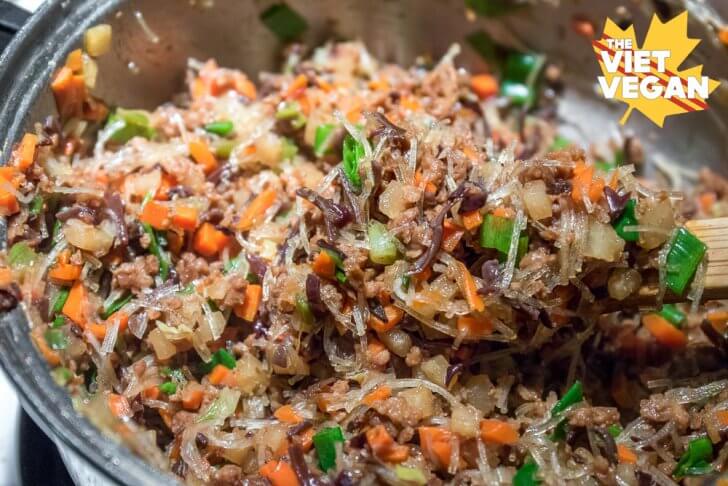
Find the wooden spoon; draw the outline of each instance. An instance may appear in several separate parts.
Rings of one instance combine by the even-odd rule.
[[[688,221],[685,226],[691,232],[707,245],[708,265],[702,300],[713,300],[728,299],[728,217]],[[635,297],[627,299],[624,303],[628,307],[632,305],[647,305],[654,304],[659,289],[657,284],[651,283],[643,286]],[[687,290],[683,296],[678,296],[668,291],[664,299],[665,303],[686,301]]]

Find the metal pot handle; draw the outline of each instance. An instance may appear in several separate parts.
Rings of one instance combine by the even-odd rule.
[[[30,15],[30,13],[23,9],[7,1],[0,0],[0,54],[10,42],[15,34],[23,25]]]

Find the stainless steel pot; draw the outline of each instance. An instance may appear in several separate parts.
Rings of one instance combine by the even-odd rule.
[[[113,49],[99,61],[100,74],[96,94],[111,103],[126,107],[153,108],[181,89],[187,57],[217,58],[221,65],[241,68],[251,75],[278,68],[282,46],[260,21],[257,15],[274,1],[264,0],[49,0],[32,16],[0,58],[0,128],[3,159],[30,124],[54,112],[54,104],[47,86],[52,72],[62,63],[68,52],[79,45],[85,29],[102,21],[113,25]],[[563,69],[567,88],[559,108],[565,127],[584,140],[604,140],[618,134],[617,121],[625,107],[604,102],[594,91],[598,67],[589,43],[570,29],[573,14],[587,14],[596,24],[599,32],[606,16],[616,17],[620,2],[562,0],[558,7],[544,0],[503,18],[467,20],[463,0],[289,0],[289,4],[306,18],[310,26],[304,39],[311,46],[332,38],[362,39],[378,58],[408,65],[419,55],[441,56],[454,41],[465,45],[463,36],[483,28],[501,43],[545,53]],[[141,459],[105,437],[75,413],[66,394],[54,384],[29,339],[27,321],[21,308],[0,317],[0,362],[15,385],[25,409],[60,448],[78,484],[102,484],[109,482],[133,485],[174,483],[174,478],[151,468]],[[635,113],[627,128],[642,137],[649,160],[660,156],[694,168],[705,165],[728,174],[728,140],[725,135],[728,110],[716,92],[711,99],[709,111],[669,118],[662,130]],[[692,22],[689,34],[705,39],[687,64],[704,63],[706,73],[715,78],[728,78],[726,48],[716,43],[708,23]],[[649,2],[624,2],[638,32],[645,33],[652,11]],[[465,46],[458,62],[477,71],[484,66],[475,52]],[[672,7],[672,16],[686,5],[698,16],[709,6],[702,2],[688,1]],[[159,40],[145,34],[137,17],[139,12]],[[713,1],[714,7],[728,10],[726,2]],[[0,241],[4,241],[4,224],[0,229]]]

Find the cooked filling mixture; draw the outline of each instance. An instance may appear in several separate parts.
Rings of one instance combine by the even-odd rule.
[[[644,156],[638,139],[627,136],[607,148],[584,150],[557,135],[558,71],[537,55],[510,53],[500,74],[472,74],[456,67],[457,46],[439,60],[407,68],[377,62],[360,43],[330,43],[306,56],[293,47],[282,73],[261,75],[255,82],[239,71],[221,68],[213,61],[189,63],[188,91],[151,112],[108,106],[90,95],[96,74],[92,41],[73,52],[51,83],[59,113],[24,136],[1,172],[0,205],[8,220],[8,250],[2,254],[0,305],[6,311],[21,302],[32,323],[31,337],[57,380],[92,422],[155,465],[194,485],[441,484],[668,484],[722,472],[728,455],[727,307],[716,302],[698,307],[707,263],[705,244],[683,226],[686,220],[728,214],[728,182],[707,170],[697,175],[694,193],[683,195],[641,178]],[[656,288],[648,308],[636,303],[641,287]],[[685,297],[686,304],[662,305],[664,295]]]

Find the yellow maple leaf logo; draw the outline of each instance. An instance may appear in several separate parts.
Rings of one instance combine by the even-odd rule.
[[[664,23],[654,14],[643,44],[639,49],[633,25],[623,30],[608,17],[601,39],[593,41],[593,47],[603,74],[600,84],[604,93],[606,87],[615,88],[608,97],[625,102],[628,107],[619,123],[624,125],[634,109],[639,111],[661,128],[667,116],[704,110],[708,108],[706,97],[718,87],[719,82],[702,75],[702,65],[680,70],[681,65],[701,41],[687,37],[688,15],[687,11]],[[649,66],[646,71],[635,68],[634,57],[644,53],[665,53],[663,60],[655,57],[649,59]],[[639,83],[639,92],[630,94],[619,88],[629,82]],[[702,96],[694,90],[689,89],[702,82]],[[662,90],[662,96],[650,96],[649,91],[656,92]],[[623,48],[625,44],[631,48]]]

